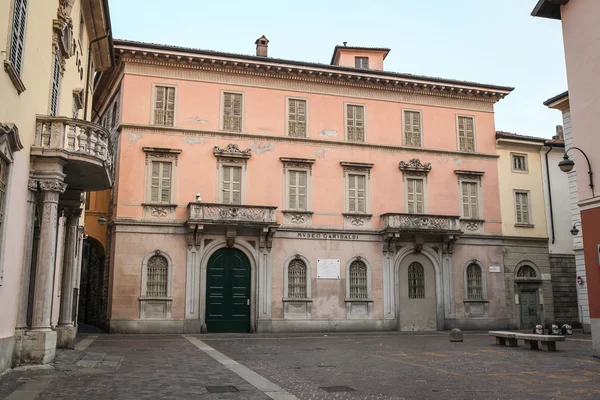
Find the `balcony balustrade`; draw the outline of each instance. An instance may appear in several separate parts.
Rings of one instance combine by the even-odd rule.
[[[275,211],[277,207],[222,204],[206,203],[191,203],[188,205],[189,213],[188,223],[197,224],[249,225],[276,225],[276,220]]]
[[[438,215],[416,214],[393,214],[390,213],[382,215],[382,226],[384,230],[398,230],[410,232],[427,233],[461,233],[460,226],[459,216],[446,216]]]

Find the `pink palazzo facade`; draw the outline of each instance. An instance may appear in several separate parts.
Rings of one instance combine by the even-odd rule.
[[[509,240],[502,232],[493,104],[510,93],[513,88],[387,72],[382,67],[389,49],[336,46],[331,65],[282,60],[267,56],[268,40],[263,36],[256,41],[256,57],[127,41],[114,41],[118,66],[98,79],[94,100],[103,125],[119,131],[117,173],[109,220],[110,273],[107,323],[111,332],[281,332],[290,331],[427,330],[519,327],[520,321],[513,293],[506,288],[514,283],[517,265],[504,265]]]

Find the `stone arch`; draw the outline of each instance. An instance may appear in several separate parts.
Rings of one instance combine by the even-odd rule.
[[[409,245],[402,248],[395,256],[393,265],[395,278],[394,282],[395,294],[394,298],[395,304],[395,315],[399,325],[400,323],[400,286],[401,282],[400,271],[402,265],[405,259],[410,255],[417,254],[421,255],[433,266],[435,279],[436,311],[436,321],[437,329],[440,330],[444,328],[444,296],[442,276],[442,271],[438,253],[429,246],[424,246],[419,253],[415,253],[414,246]]]
[[[251,301],[250,316],[251,332],[256,332],[256,327],[258,312],[258,284],[257,275],[258,255],[254,247],[246,241],[237,238],[233,246],[227,246],[227,240],[224,238],[220,238],[213,241],[204,247],[200,261],[200,270],[199,301],[199,315],[202,332],[206,332],[205,316],[206,310],[206,288],[207,270],[208,262],[213,254],[217,251],[223,248],[228,247],[234,248],[240,250],[247,258],[250,264],[251,272]]]
[[[78,324],[92,325],[101,328],[105,328],[105,322],[102,317],[108,299],[104,298],[104,280],[105,256],[106,256],[104,247],[101,242],[92,236],[88,236],[83,242],[81,252],[82,252],[79,282],[78,303],[77,318]]]
[[[519,280],[524,279],[528,279],[541,280],[541,276],[539,268],[536,264],[528,260],[523,260],[516,265],[513,272],[515,277],[515,279]],[[525,269],[529,269],[536,275],[532,277],[529,273],[528,276],[521,276]]]
[[[488,296],[487,291],[487,277],[486,270],[482,262],[476,259],[472,259],[463,265],[463,271],[464,293],[464,298],[469,300],[468,287],[468,269],[472,264],[476,265],[480,268],[481,272],[482,300],[486,300]]]

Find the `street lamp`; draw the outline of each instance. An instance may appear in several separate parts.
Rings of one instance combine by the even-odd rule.
[[[570,232],[573,236],[577,236],[579,233],[579,229],[577,229],[577,225],[581,226],[581,222],[580,221],[576,221],[573,225],[572,230],[571,228]]]
[[[104,216],[105,215],[101,215],[101,217],[97,220],[99,225],[102,226],[104,226],[106,224],[107,220]]]
[[[567,173],[571,171],[575,165],[574,161],[570,159],[567,153],[572,149],[580,151],[584,156],[587,162],[588,166],[588,173],[590,181],[589,186],[592,192],[592,197],[595,197],[594,190],[593,179],[593,175],[589,159],[584,151],[577,147],[573,146],[570,148],[565,150],[564,157],[563,155],[563,160],[558,163],[559,168],[564,172]]]

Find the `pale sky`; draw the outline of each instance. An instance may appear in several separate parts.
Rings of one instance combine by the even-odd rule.
[[[562,123],[560,111],[545,108],[543,101],[567,89],[566,74],[560,21],[530,17],[530,13],[537,0],[304,0],[289,1],[281,0],[168,0],[109,0],[114,38],[126,39],[253,55],[255,51],[254,41],[263,34],[269,39],[269,56],[293,60],[329,63],[334,46],[346,41],[352,46],[387,47],[392,48],[384,64],[385,70],[516,87],[511,94],[496,104],[496,129],[534,136],[550,137],[555,133],[555,125]]]

